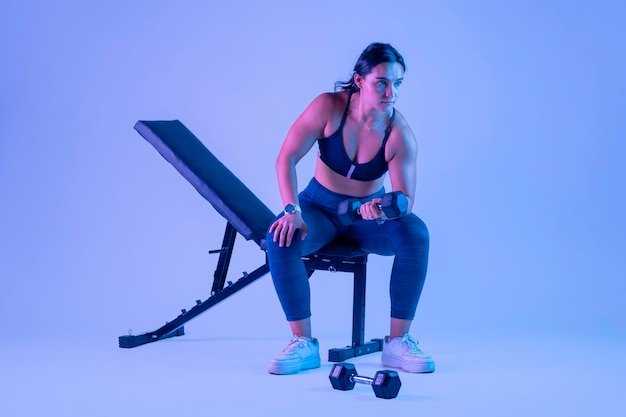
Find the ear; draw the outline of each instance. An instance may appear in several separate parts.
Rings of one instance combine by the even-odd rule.
[[[357,73],[355,73],[353,77],[354,82],[356,86],[360,89],[362,88],[363,78],[362,76]]]

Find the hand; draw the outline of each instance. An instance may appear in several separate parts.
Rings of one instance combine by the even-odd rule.
[[[375,220],[383,218],[384,214],[381,208],[382,200],[381,198],[375,198],[370,201],[362,204],[359,208],[359,212],[363,220]]]
[[[302,217],[301,213],[295,213],[293,214],[285,214],[274,222],[270,227],[269,231],[274,233],[273,241],[279,243],[279,247],[290,246],[295,232],[299,229],[301,230],[301,238],[303,241],[308,232],[308,227]]]

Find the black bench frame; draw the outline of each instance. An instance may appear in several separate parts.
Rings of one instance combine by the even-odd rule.
[[[138,121],[134,128],[203,195],[227,221],[221,249],[209,251],[219,255],[210,296],[205,301],[197,300],[193,308],[181,310],[181,314],[156,330],[138,335],[123,335],[118,338],[120,348],[131,348],[164,339],[184,335],[184,324],[268,273],[269,269],[267,261],[250,273],[246,273],[234,282],[226,280],[237,234],[241,234],[247,240],[253,240],[265,251],[265,233],[274,217],[273,213],[240,181],[178,120],[168,121]],[[328,361],[337,362],[382,350],[383,339],[364,340],[367,253],[349,241],[336,241],[317,252],[303,257],[309,278],[317,269],[353,273],[353,309],[351,346],[329,349]]]

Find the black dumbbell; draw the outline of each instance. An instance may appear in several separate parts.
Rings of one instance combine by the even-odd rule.
[[[371,385],[376,397],[380,398],[389,399],[397,397],[401,386],[401,382],[397,371],[384,370],[378,371],[373,378],[360,376],[357,373],[354,365],[349,363],[341,363],[339,364],[334,364],[329,376],[329,378],[334,389],[346,391],[354,389],[355,383],[361,383]]]
[[[400,191],[387,193],[381,196],[382,201],[378,208],[383,211],[387,219],[395,219],[407,213],[408,209],[408,198]],[[362,218],[360,212],[360,208],[362,204],[361,200],[357,198],[352,198],[340,202],[338,208],[338,217],[342,224],[347,225],[353,224]]]

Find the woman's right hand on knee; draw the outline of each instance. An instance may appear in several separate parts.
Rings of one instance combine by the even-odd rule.
[[[295,213],[293,214],[285,214],[274,222],[270,227],[269,232],[273,234],[273,241],[278,242],[279,247],[290,246],[295,233],[299,228],[301,231],[301,239],[304,240],[308,232],[308,227],[302,217],[301,213]]]

